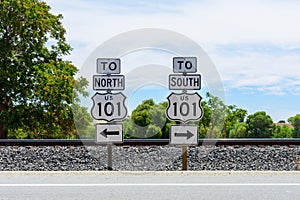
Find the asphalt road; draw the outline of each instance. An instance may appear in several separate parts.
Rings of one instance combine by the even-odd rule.
[[[232,200],[251,199],[299,199],[300,195],[300,172],[215,172],[210,171],[206,172],[0,172],[0,200],[14,200],[18,199],[27,200],[40,200],[44,199],[51,200],[61,200],[68,199],[73,200],[82,199],[86,200],[101,199],[128,199],[133,200],[152,199],[215,199],[228,199]]]

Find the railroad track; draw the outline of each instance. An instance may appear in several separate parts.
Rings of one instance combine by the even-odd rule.
[[[95,143],[95,140],[90,139],[76,140],[72,140],[50,139],[35,139],[37,140],[31,139],[0,139],[0,146],[87,146],[106,145],[104,144],[99,144]],[[241,145],[277,145],[281,146],[300,145],[300,138],[298,139],[200,139],[198,145],[198,146],[207,145],[211,145],[220,146],[224,145],[228,146]],[[125,139],[122,144],[116,144],[114,145],[123,146],[146,145],[161,146],[169,144],[169,139]]]

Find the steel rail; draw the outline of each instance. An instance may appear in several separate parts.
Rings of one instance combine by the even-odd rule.
[[[300,145],[300,139],[267,139],[262,139],[199,139],[198,146],[210,145],[217,146],[233,146],[237,145],[244,146],[250,145],[257,146],[263,145],[264,146],[271,146],[276,145],[283,146]],[[83,140],[78,139],[74,140],[48,139],[0,139],[0,146],[95,146],[100,145],[104,146],[107,144],[100,144],[96,143],[94,139],[81,139]],[[136,146],[147,145],[158,146],[169,145],[169,139],[124,139],[124,143],[114,145],[121,146]]]

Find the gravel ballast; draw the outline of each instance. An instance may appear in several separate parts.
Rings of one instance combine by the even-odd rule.
[[[244,170],[266,170],[285,171],[298,170],[297,158],[300,153],[300,147],[296,146],[293,147],[283,146],[201,146],[199,147],[188,147],[188,170]],[[80,146],[76,147],[64,146],[50,146],[28,147],[6,146],[0,146],[0,171],[79,171],[92,170],[96,171],[107,170],[107,146]],[[113,146],[113,170],[128,171],[170,171],[181,170],[182,166],[181,159],[182,150],[181,147],[169,146],[131,146],[125,147],[117,146]]]

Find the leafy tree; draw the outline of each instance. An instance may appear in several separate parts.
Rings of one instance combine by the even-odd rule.
[[[244,120],[247,114],[247,111],[245,109],[239,108],[235,105],[230,105],[228,106],[227,106],[225,119],[224,134],[225,136],[229,134],[230,130],[234,127],[235,124],[242,122],[244,122]]]
[[[287,125],[279,126],[277,125],[274,130],[274,132],[273,137],[276,138],[292,138],[293,136],[293,129],[288,127]]]
[[[163,112],[164,113],[160,115],[164,117],[164,118],[161,119],[165,122],[165,123],[162,128],[161,131],[162,131],[162,135],[161,138],[169,138],[170,131],[171,127],[172,124],[176,124],[176,122],[170,120],[166,117],[165,112],[168,106],[168,102],[166,101],[164,102],[162,102],[158,105],[160,105],[161,113]]]
[[[94,132],[95,127],[91,124],[92,120],[92,119],[88,111],[88,108],[80,106],[79,104],[73,104],[71,107],[73,112],[73,116],[76,127],[78,133],[80,133],[80,138],[94,138],[95,136],[95,130]]]
[[[272,136],[273,126],[273,122],[270,116],[265,113],[267,112],[261,111],[248,116],[246,122],[248,126],[248,137],[255,138],[268,138]]]
[[[226,106],[223,101],[218,98],[219,97],[214,96],[209,93],[206,94],[206,95],[208,99],[206,106],[207,105],[209,109],[206,109],[209,113],[207,114],[208,118],[204,119],[204,121],[206,124],[206,126],[209,119],[209,127],[206,136],[210,138],[218,138],[223,137],[221,134],[224,126],[224,122],[226,111]],[[205,110],[204,111],[204,116],[205,114]]]
[[[130,118],[126,118],[123,122],[124,130],[124,138],[126,139],[130,139],[135,138],[134,136],[136,135],[137,131],[137,129],[135,125],[131,119]]]
[[[1,0],[0,5],[0,82],[1,87],[0,92],[0,138],[7,138],[9,132],[22,131],[30,138],[71,138],[76,136],[72,110],[74,89],[76,83],[74,76],[77,71],[76,67],[67,61],[63,60],[63,56],[68,55],[71,49],[65,38],[65,30],[61,23],[62,15],[54,15],[50,13],[50,7],[44,2],[37,0]],[[77,88],[80,93],[85,86],[85,82],[82,78],[78,83]]]
[[[152,138],[161,138],[162,136],[162,132],[161,128],[153,124],[149,124],[149,125],[146,131],[146,136],[152,136]]]
[[[150,112],[150,108],[155,104],[153,100],[151,99],[141,102],[143,103],[142,104],[138,105],[136,109],[133,110],[131,118],[135,124],[136,124],[143,127],[147,126],[151,123]]]
[[[288,118],[288,122],[289,122],[293,125],[294,129],[293,132],[293,137],[296,138],[300,138],[300,114],[298,114],[292,117]]]
[[[202,117],[199,121],[199,138],[205,138],[209,130],[209,128],[211,120],[212,111],[210,107],[209,107],[207,102],[205,101],[201,101],[201,106],[203,110],[204,113]]]
[[[247,132],[248,125],[244,122],[237,122],[239,123],[235,123],[231,130],[230,129],[229,138],[246,138],[248,137]]]
[[[163,135],[163,131],[166,131],[167,127],[166,126],[165,107],[164,103],[159,104],[155,104],[155,103],[152,98],[144,101],[133,110],[131,117],[132,123],[127,122],[126,126],[127,125],[130,125],[132,129],[133,127],[134,132],[131,132],[131,136],[134,136],[138,138],[161,138]]]

